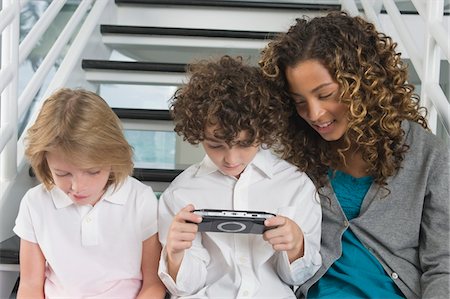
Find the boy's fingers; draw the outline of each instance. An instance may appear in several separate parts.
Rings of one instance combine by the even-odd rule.
[[[272,217],[268,219],[265,220],[264,225],[268,227],[272,227],[281,226],[285,224],[286,222],[286,218],[282,216],[275,216],[277,217]]]
[[[192,212],[195,208],[192,204],[190,204],[181,209],[180,212],[178,214],[179,218],[185,221],[186,222],[190,222],[199,223],[202,221],[202,217]]]

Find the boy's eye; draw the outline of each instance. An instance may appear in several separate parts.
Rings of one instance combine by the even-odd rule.
[[[88,171],[88,174],[92,175],[96,175],[100,173],[100,170],[96,171]]]
[[[217,149],[222,147],[222,145],[218,145],[208,144],[207,146],[212,149]]]

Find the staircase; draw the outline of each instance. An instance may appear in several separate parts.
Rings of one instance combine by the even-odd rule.
[[[179,85],[186,81],[186,64],[196,60],[224,55],[241,56],[256,66],[260,51],[271,37],[280,31],[285,31],[297,16],[305,14],[313,16],[332,9],[340,9],[339,5],[266,2],[230,1],[183,1],[107,0],[87,1],[83,0],[76,8],[66,27],[72,22],[85,6],[85,19],[77,34],[73,33],[73,39],[58,69],[43,93],[39,95],[35,87],[33,99],[22,100],[28,104],[26,108],[18,108],[19,119],[24,110],[33,110],[27,124],[31,124],[36,114],[33,103],[37,101],[36,106],[55,90],[63,86],[75,88],[80,87],[94,91],[104,97],[122,121],[127,138],[135,149],[136,158],[134,176],[152,187],[155,192],[162,192],[173,179],[187,166],[200,160],[204,154],[203,150],[185,142],[173,132],[173,126],[168,109],[168,100]],[[18,277],[18,238],[13,236],[12,229],[20,200],[26,190],[38,183],[23,158],[22,135],[17,146],[18,167],[15,179],[7,183],[2,182],[2,194],[9,194],[1,199],[2,218],[0,256],[0,298],[8,298]],[[151,153],[152,149],[160,150],[160,154]],[[32,93],[29,88],[21,94]]]
[[[155,192],[162,192],[173,179],[187,166],[200,160],[205,155],[200,147],[195,147],[185,142],[173,132],[173,126],[168,109],[168,100],[179,85],[186,81],[186,65],[196,60],[224,55],[241,56],[256,66],[261,48],[278,32],[286,31],[296,18],[302,15],[316,16],[331,10],[344,8],[354,13],[367,8],[353,1],[285,1],[177,0],[95,0],[67,1],[59,0],[51,3],[40,20],[41,31],[34,28],[15,51],[3,51],[0,87],[2,93],[0,147],[2,154],[0,180],[1,184],[0,195],[0,298],[9,298],[18,276],[18,240],[13,236],[12,229],[21,198],[28,189],[38,183],[30,171],[29,166],[23,156],[23,135],[15,124],[26,116],[30,115],[23,125],[24,129],[32,122],[42,101],[54,91],[63,86],[75,88],[80,87],[97,92],[107,101],[122,121],[127,138],[135,149],[135,165],[134,176],[152,187]],[[75,8],[71,17],[65,20],[63,30],[49,50],[41,65],[22,92],[18,95],[17,72],[8,70],[6,61],[24,62],[36,44],[39,36],[43,34],[57,14],[64,10],[64,4]],[[5,28],[8,20],[18,26],[19,11],[28,1],[3,0],[3,8],[0,20],[0,29]],[[47,86],[42,78],[47,76],[58,57],[63,57],[55,73],[50,73]],[[439,125],[445,136],[448,113],[439,109],[438,113],[445,120]],[[420,84],[422,73],[412,71],[416,77],[414,84]],[[1,35],[14,38],[14,29]],[[382,12],[380,6],[376,13]]]

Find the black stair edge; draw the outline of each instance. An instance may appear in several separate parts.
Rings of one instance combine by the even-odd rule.
[[[19,255],[20,239],[16,234],[0,243],[0,264],[19,264]]]
[[[142,71],[165,72],[184,73],[186,69],[186,64],[166,63],[143,62],[139,61],[122,61],[102,60],[86,59],[82,59],[82,69],[91,69],[114,70],[119,70]]]
[[[119,108],[112,108],[112,109],[120,119],[135,119],[156,120],[172,120],[172,118],[169,110],[144,109]]]
[[[247,31],[239,30],[228,30],[206,29],[183,28],[167,27],[157,27],[135,26],[111,25],[104,24],[99,27],[102,34],[123,34],[146,35],[176,36],[201,37],[227,38],[250,39],[258,39],[263,40],[272,38],[278,34],[278,32]]]
[[[212,0],[114,0],[117,5],[139,4],[140,5],[161,5],[170,6],[168,5],[193,6],[218,7],[245,8],[254,9],[287,9],[300,10],[319,11],[340,10],[342,5],[326,4],[304,3],[273,2],[254,2],[240,1]]]
[[[151,168],[134,168],[132,176],[137,179],[141,181],[147,181],[166,182],[170,182],[185,169],[189,165],[181,165],[181,167],[176,169]],[[32,167],[29,167],[29,177],[35,177],[34,171],[33,171]]]
[[[163,169],[143,168],[134,168],[133,177],[141,181],[146,181],[167,182],[171,182],[185,169]]]

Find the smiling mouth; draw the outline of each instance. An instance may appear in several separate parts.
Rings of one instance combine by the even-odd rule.
[[[334,123],[334,121],[331,121],[327,122],[319,124],[315,124],[313,125],[319,129],[324,129],[328,127],[332,124]]]

